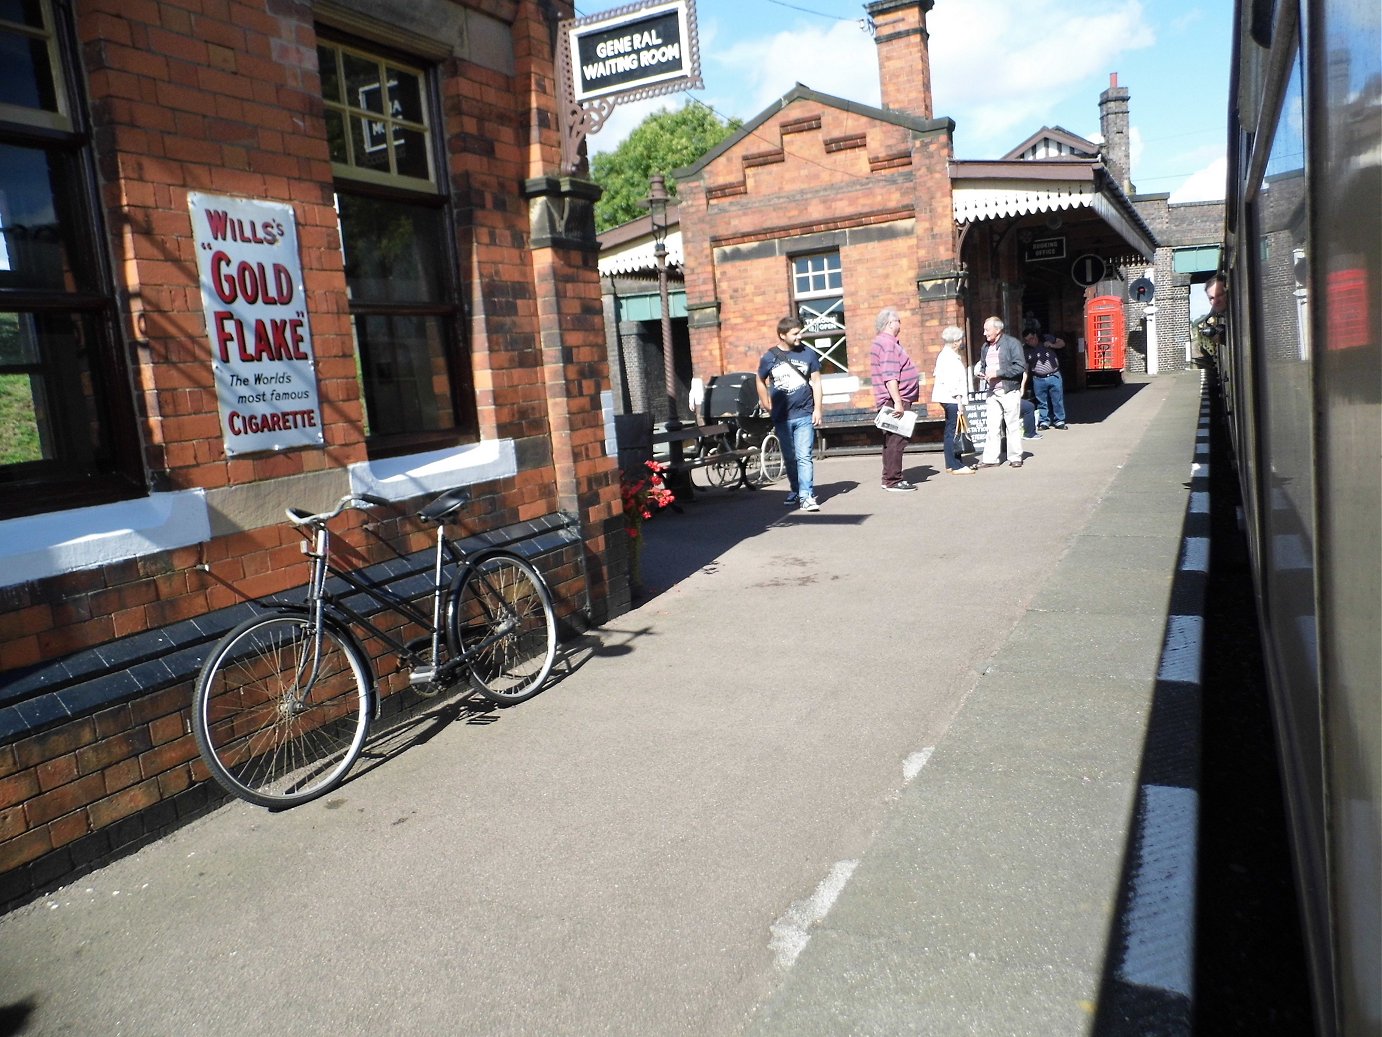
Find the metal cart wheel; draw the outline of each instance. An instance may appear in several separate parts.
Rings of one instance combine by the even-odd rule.
[[[753,469],[753,478],[758,485],[768,485],[779,481],[785,473],[781,444],[775,431],[770,430],[762,439]]]

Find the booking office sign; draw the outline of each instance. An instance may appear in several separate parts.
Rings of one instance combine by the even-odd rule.
[[[288,204],[189,192],[189,205],[225,451],[230,455],[324,445],[314,354],[308,322],[295,216]]]

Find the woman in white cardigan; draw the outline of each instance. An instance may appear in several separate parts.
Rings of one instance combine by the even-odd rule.
[[[956,430],[958,418],[969,391],[969,381],[965,363],[959,352],[965,334],[958,326],[945,327],[941,334],[943,347],[937,357],[933,374],[931,402],[942,405],[945,413],[944,446],[945,470],[947,474],[973,474],[977,468],[966,464],[960,459],[956,450]]]

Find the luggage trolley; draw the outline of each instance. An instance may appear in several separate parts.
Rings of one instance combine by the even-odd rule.
[[[785,472],[781,445],[768,415],[762,409],[757,399],[756,375],[752,372],[731,372],[711,378],[705,394],[703,420],[705,424],[721,423],[731,426],[728,447],[732,449],[758,448],[756,455],[748,461],[748,476],[756,485],[763,486],[780,480]]]

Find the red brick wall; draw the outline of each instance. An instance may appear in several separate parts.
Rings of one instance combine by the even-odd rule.
[[[87,77],[102,180],[101,193],[115,257],[117,282],[128,298],[128,334],[138,353],[136,376],[145,423],[146,464],[159,488],[216,487],[335,467],[363,459],[361,417],[348,322],[312,25],[269,13],[262,1],[128,3],[124,0],[87,0],[77,6],[77,30]],[[186,194],[190,190],[282,200],[294,206],[322,405],[326,448],[228,460],[223,452]]]

